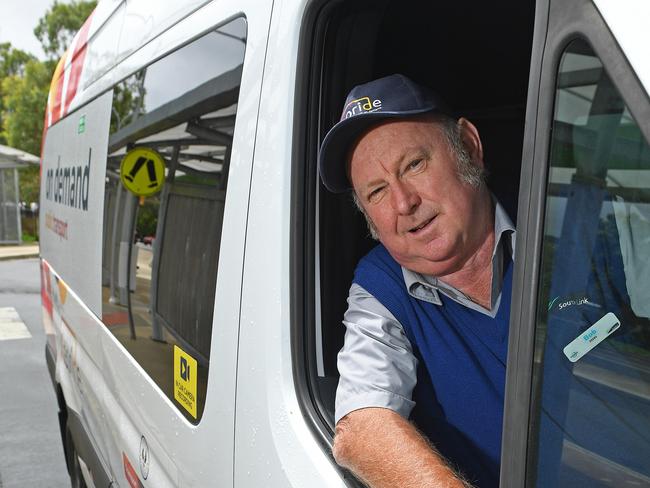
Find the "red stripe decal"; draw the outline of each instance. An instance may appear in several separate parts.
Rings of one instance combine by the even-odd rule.
[[[137,474],[126,456],[123,452],[123,462],[125,475],[128,482],[131,488],[144,488],[138,477]]]
[[[41,292],[42,304],[51,319],[53,315],[53,306],[51,296],[50,274],[49,267],[44,261],[41,261]]]
[[[70,73],[68,81],[66,96],[66,105],[64,108],[64,114],[66,114],[77,91],[83,68],[87,47],[88,36],[94,11],[93,11],[83,25],[78,34],[78,39],[71,60]]]

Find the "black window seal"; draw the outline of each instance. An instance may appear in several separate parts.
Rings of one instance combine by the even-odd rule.
[[[323,45],[327,0],[312,0],[306,8],[301,24],[295,93],[291,183],[291,322],[291,337],[293,372],[302,413],[316,431],[319,442],[329,450],[332,440],[332,432],[324,427],[323,419],[314,404],[315,400],[308,376],[313,373],[302,366],[307,364],[309,368],[313,366],[308,349],[310,337],[306,321],[310,321],[314,311],[314,298],[308,283],[314,283],[314,271],[313,267],[315,247],[315,223],[312,217],[315,213],[316,189],[312,183],[316,180],[315,165],[308,163],[316,158],[318,143],[318,115],[312,108],[319,105],[319,76]]]
[[[302,414],[320,446],[340,472],[345,484],[352,487],[362,486],[350,473],[337,465],[331,452],[334,432],[322,413],[324,409],[319,396],[313,389],[311,378],[316,377],[315,327],[308,326],[315,318],[315,271],[314,267],[316,247],[315,238],[317,186],[318,178],[316,160],[320,137],[321,76],[323,71],[325,34],[333,11],[343,0],[312,0],[307,3],[301,22],[296,75],[294,113],[291,182],[290,288],[291,292],[290,316],[291,324],[291,347],[294,383]]]

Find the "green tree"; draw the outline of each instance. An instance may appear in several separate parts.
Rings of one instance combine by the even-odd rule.
[[[3,78],[7,76],[18,75],[22,75],[24,72],[24,67],[28,61],[35,59],[33,55],[19,49],[14,48],[9,41],[5,43],[0,43],[0,78]]]
[[[110,128],[111,133],[116,131],[126,126],[143,113],[143,104],[146,91],[144,87],[144,80],[147,69],[143,69],[114,87],[113,92],[113,103]]]
[[[4,125],[3,120],[3,115],[5,111],[4,106],[2,87],[2,80],[10,76],[21,76],[24,74],[25,66],[28,62],[35,59],[32,55],[16,48],[12,47],[11,43],[0,43],[0,144],[7,144],[7,139],[2,135]]]
[[[3,94],[3,102],[4,106],[2,135],[10,146],[36,155],[40,155],[40,149],[44,118],[50,81],[52,72],[48,63],[44,63],[37,60],[31,60],[26,63],[23,76],[17,75],[9,76],[2,80],[1,90]]]
[[[20,200],[28,203],[35,202],[39,203],[40,185],[40,167],[37,165],[33,165],[19,170],[19,184]]]
[[[14,48],[8,43],[0,44],[0,142],[36,155],[40,154],[44,117],[51,78],[57,62],[96,5],[96,1],[75,0],[65,4],[55,0],[51,7],[39,21],[33,33],[39,40],[48,59],[44,61],[37,60],[33,55]],[[20,188],[21,200],[28,202],[37,202],[39,198],[39,167],[31,167],[20,171]]]
[[[0,91],[3,105],[2,120],[3,126],[0,135],[9,146],[26,151],[35,155],[40,155],[41,140],[43,131],[44,118],[50,82],[53,70],[53,62],[42,62],[31,58],[25,65],[22,74],[15,74],[4,78],[0,83]],[[19,170],[19,184],[20,200],[29,203],[39,201],[40,185],[39,177],[40,169],[37,165]],[[37,229],[27,226],[31,221],[25,223],[24,237],[31,239],[37,238]]]
[[[58,60],[63,54],[71,42],[74,36],[94,9],[96,5],[96,1],[74,0],[69,3],[60,3],[55,0],[51,7],[39,21],[34,31],[35,35],[40,42],[46,55],[53,60]]]

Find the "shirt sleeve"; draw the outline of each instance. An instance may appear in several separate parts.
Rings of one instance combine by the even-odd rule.
[[[403,417],[408,418],[415,404],[411,398],[413,389],[416,383],[417,360],[413,353],[411,344],[405,334],[403,327],[387,308],[362,287],[357,284],[352,284],[348,299],[348,306],[343,322],[346,328],[344,344],[338,355],[338,368],[340,377],[336,394],[335,415],[336,422],[352,411],[367,407],[379,407],[388,408],[395,411]]]

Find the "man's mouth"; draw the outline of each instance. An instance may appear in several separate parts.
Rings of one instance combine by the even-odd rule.
[[[409,229],[410,234],[411,233],[417,233],[423,229],[431,223],[435,218],[435,216],[424,221],[418,225]]]

